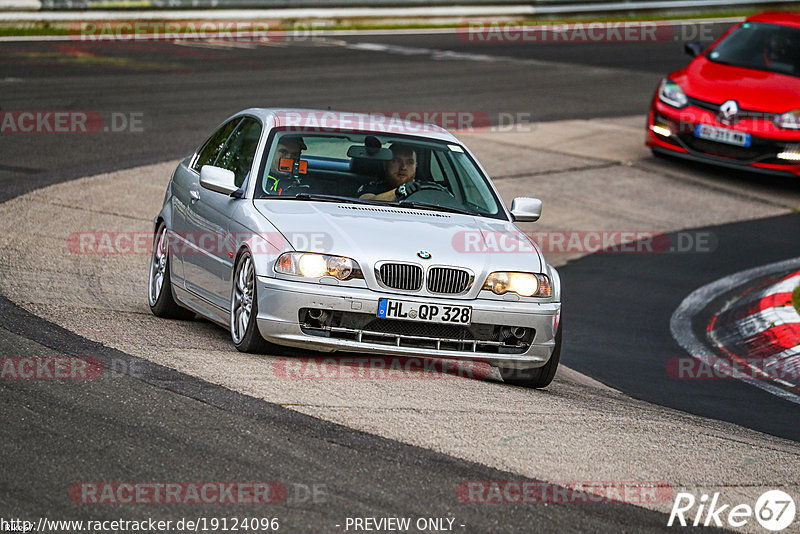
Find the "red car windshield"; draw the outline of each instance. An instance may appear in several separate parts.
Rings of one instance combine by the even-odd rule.
[[[754,22],[745,22],[730,34],[707,54],[707,58],[712,61],[725,64],[796,76],[800,76],[800,29],[773,24]]]

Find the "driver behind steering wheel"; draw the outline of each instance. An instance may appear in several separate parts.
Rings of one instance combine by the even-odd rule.
[[[410,146],[400,143],[394,143],[389,147],[393,154],[394,159],[384,162],[384,178],[364,185],[358,190],[357,194],[360,199],[369,199],[389,201],[405,199],[422,188],[420,182],[415,181],[417,165],[417,155],[415,150]]]

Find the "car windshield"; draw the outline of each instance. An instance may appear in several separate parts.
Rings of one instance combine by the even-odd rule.
[[[711,50],[707,56],[709,60],[719,63],[797,76],[800,76],[800,29],[773,24],[754,22],[745,22]]]
[[[460,145],[436,140],[377,134],[368,134],[316,132],[308,133],[279,132],[265,151],[255,197],[264,199],[336,201],[395,205],[420,209],[452,212],[506,219],[504,210],[479,167]],[[405,185],[398,194],[396,190],[399,185]]]

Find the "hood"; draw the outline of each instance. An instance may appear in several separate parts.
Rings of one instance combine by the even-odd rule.
[[[712,62],[701,56],[692,61],[685,69],[674,73],[669,77],[680,85],[688,96],[713,103],[721,103],[730,99],[736,100],[742,109],[778,113],[782,113],[800,108],[800,78],[792,76],[746,68],[730,66]]]
[[[369,283],[375,264],[381,261],[393,261],[418,264],[425,268],[436,265],[463,267],[473,271],[477,280],[492,271],[509,270],[543,273],[544,261],[536,244],[510,222],[474,216],[433,211],[368,205],[288,200],[255,200],[255,208],[283,234],[296,250],[319,252],[350,257],[359,263]],[[430,254],[430,259],[420,258],[421,251]]]

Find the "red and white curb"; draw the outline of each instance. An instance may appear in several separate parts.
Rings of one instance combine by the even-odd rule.
[[[800,282],[800,257],[742,271],[715,281],[696,290],[685,299],[672,315],[670,322],[670,328],[673,338],[693,357],[710,366],[719,358],[705,342],[697,338],[692,329],[692,319],[715,299],[736,288],[777,273],[793,271],[793,273],[765,287],[750,292],[733,301],[729,306],[715,316],[706,328],[718,348],[737,359],[758,357],[774,359],[786,366],[800,365],[800,318],[791,305],[791,292]],[[791,402],[800,404],[800,388],[796,382],[774,377],[757,378],[743,377],[738,379]]]
[[[769,372],[769,366],[779,371],[781,377],[774,380],[787,387],[800,390],[800,317],[792,304],[792,292],[800,283],[800,270],[790,274],[764,288],[753,290],[749,289],[738,298],[730,302],[716,314],[712,316],[706,328],[712,344],[728,356],[738,361],[759,359],[766,363],[765,370]]]

